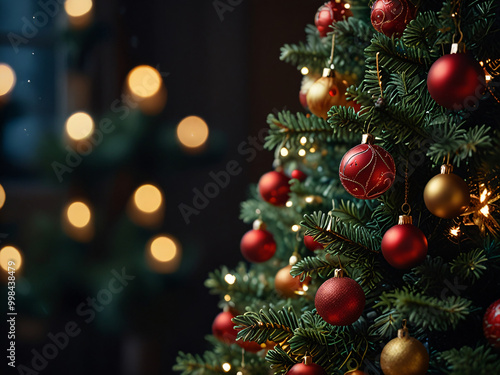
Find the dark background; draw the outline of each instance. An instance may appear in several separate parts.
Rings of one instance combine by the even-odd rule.
[[[67,274],[77,267],[92,270],[110,250],[106,245],[106,235],[122,215],[126,199],[141,182],[153,179],[164,189],[166,196],[166,215],[161,230],[174,234],[184,247],[183,265],[174,275],[155,276],[156,289],[144,290],[151,284],[138,282],[135,292],[126,290],[119,310],[110,314],[109,322],[81,325],[82,331],[41,373],[52,374],[171,374],[177,351],[200,353],[206,348],[204,336],[210,333],[212,321],[219,310],[217,298],[209,295],[203,283],[208,273],[223,263],[231,267],[242,260],[238,243],[249,226],[239,221],[239,204],[247,197],[249,183],[256,183],[262,174],[272,169],[272,152],[262,150],[251,163],[238,153],[238,145],[265,128],[267,115],[274,110],[301,111],[298,96],[301,76],[297,69],[279,61],[280,46],[304,39],[305,24],[312,23],[321,1],[277,0],[268,2],[243,0],[219,17],[212,1],[111,0],[94,2],[94,21],[87,34],[76,33],[66,26],[63,10],[16,54],[9,44],[8,32],[20,32],[23,17],[30,18],[38,9],[37,1],[13,1],[1,0],[0,5],[1,43],[0,60],[8,63],[16,70],[17,84],[10,103],[0,107],[2,132],[0,180],[7,193],[7,202],[0,212],[1,232],[8,235],[2,244],[13,244],[23,251],[25,264],[40,268],[52,266],[36,283],[45,283],[43,277],[56,279],[51,309],[40,308],[38,314],[18,309],[17,363],[29,366],[33,356],[32,349],[41,350],[47,341],[47,332],[62,332],[66,323],[74,319],[76,307],[94,292],[86,290],[85,279],[68,284],[58,272],[63,268]],[[146,63],[168,74],[164,79],[168,94],[167,106],[153,122],[167,129],[174,129],[178,121],[187,115],[199,115],[207,121],[211,132],[208,151],[196,156],[179,153],[166,160],[148,151],[147,144],[136,157],[107,174],[93,170],[91,165],[81,167],[87,172],[72,176],[71,184],[59,185],[47,165],[41,141],[46,135],[61,132],[65,116],[83,106],[94,114],[104,113],[122,92],[124,79],[131,68]],[[91,197],[96,207],[105,208],[108,218],[100,228],[98,239],[84,246],[77,246],[66,238],[53,244],[63,250],[83,252],[86,264],[73,264],[52,258],[44,263],[31,245],[43,237],[45,225],[52,227],[58,223],[61,208],[75,190]],[[209,172],[224,170],[229,160],[237,160],[244,172],[231,179],[230,184],[186,225],[177,207],[182,203],[191,204],[194,188],[201,188],[210,181]],[[76,71],[84,79],[87,92],[69,81],[67,77]],[[5,365],[6,360],[2,354],[1,373],[18,374]],[[3,330],[0,340],[3,349],[7,340]],[[6,311],[6,292],[0,310]],[[27,268],[22,277],[31,278]],[[41,223],[33,219],[43,214]],[[120,252],[134,251],[124,246]],[[121,269],[118,259],[114,267]]]

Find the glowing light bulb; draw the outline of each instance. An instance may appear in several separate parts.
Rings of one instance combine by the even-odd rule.
[[[66,131],[69,137],[75,140],[81,140],[86,138],[91,135],[94,129],[94,122],[90,115],[84,112],[77,112],[69,117],[66,122]]]
[[[83,228],[87,226],[91,219],[91,212],[89,208],[85,203],[81,202],[72,202],[68,207],[66,212],[69,223],[75,227],[79,228]]]
[[[151,242],[150,249],[151,254],[153,258],[160,262],[169,262],[176,258],[178,251],[178,247],[175,241],[171,238],[167,236],[158,236]]]
[[[311,153],[315,153],[316,151],[317,150],[313,147],[311,147],[309,151]]]
[[[487,217],[487,215],[488,217],[490,213],[489,211],[489,207],[490,206],[486,205],[484,207],[480,209],[480,211],[483,215]]]
[[[301,145],[305,145],[307,143],[307,139],[304,135],[302,138],[301,136],[300,143]]]
[[[5,203],[6,199],[6,194],[4,189],[2,185],[0,185],[0,208],[2,208]]]
[[[93,5],[93,4],[92,0],[66,0],[64,4],[64,7],[67,14],[71,17],[80,17],[88,13],[92,9]]]
[[[149,184],[140,186],[135,192],[134,195],[134,202],[137,208],[141,211],[147,213],[153,213],[159,209],[163,201],[162,193],[157,187]]]
[[[281,147],[280,153],[282,157],[284,157],[288,156],[289,152],[287,148],[283,147],[282,149]]]
[[[313,196],[309,196],[305,198],[306,203],[312,203],[314,201],[314,197]]]
[[[293,225],[291,229],[292,229],[293,232],[297,232],[300,228],[300,226],[296,224],[294,225]]]
[[[309,69],[306,67],[302,67],[301,69],[301,73],[302,75],[306,75],[309,74]]]
[[[233,285],[236,281],[236,276],[235,276],[231,274],[226,274],[224,278],[224,279],[229,285]]]
[[[154,68],[150,66],[146,65],[138,66],[131,70],[127,77],[127,83],[130,90],[133,94],[140,98],[148,98],[154,96],[160,89],[162,84],[162,80],[161,76],[158,71]]]
[[[302,157],[304,157],[306,155],[306,151],[304,149],[300,149],[298,152],[298,155]]]
[[[16,75],[14,71],[8,64],[2,64],[4,63],[0,64],[0,96],[3,96],[9,94],[13,89],[15,85],[16,81]]]
[[[229,372],[231,370],[231,366],[230,364],[226,362],[227,363],[223,363],[222,366],[222,368],[224,372]]]
[[[293,206],[293,202],[291,201],[287,201],[286,203],[286,207],[292,207]]]
[[[197,116],[190,116],[185,118],[178,124],[177,129],[177,137],[182,145],[188,148],[198,148],[205,144],[208,138],[209,134],[209,130],[208,126],[205,121],[201,118]]]
[[[347,3],[344,5],[345,9],[350,9],[351,5],[348,3]]]
[[[450,234],[453,236],[458,237],[458,236],[460,232],[460,228],[459,227],[455,227],[450,229]]]
[[[224,297],[224,300],[227,302],[231,301],[231,296],[228,294],[227,293]]]
[[[0,251],[0,267],[8,272],[9,271],[9,267],[13,268],[17,271],[19,270],[23,262],[21,253],[18,249],[12,246],[4,246]]]

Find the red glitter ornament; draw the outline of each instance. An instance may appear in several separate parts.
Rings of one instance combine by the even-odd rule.
[[[416,7],[408,0],[378,0],[373,3],[371,14],[371,23],[375,29],[389,37],[396,36],[401,36],[406,26],[416,15]]]
[[[303,358],[303,363],[298,363],[293,366],[287,373],[287,375],[327,375],[326,371],[320,366],[312,362],[312,358],[308,356]]]
[[[258,185],[259,192],[261,196],[265,201],[274,205],[279,206],[285,205],[289,198],[290,188],[289,181],[290,179],[284,174],[280,172],[275,171],[271,171],[263,175],[260,179]]]
[[[483,320],[483,326],[484,336],[493,347],[500,349],[500,299],[491,304],[486,311]]]
[[[486,85],[484,72],[479,63],[473,58],[467,54],[463,53],[456,53],[442,56],[434,62],[429,71],[427,79],[427,84],[428,90],[432,98],[440,105],[448,109],[459,110],[467,106],[474,107],[483,94]]]
[[[240,247],[243,257],[251,262],[256,263],[264,262],[272,258],[276,250],[276,244],[272,234],[266,230],[262,229],[254,229],[247,232],[241,239]]]
[[[308,235],[305,235],[304,238],[304,243],[307,249],[311,251],[320,250],[318,249],[323,249],[324,247],[322,244],[316,241],[315,241],[313,237]]]
[[[408,269],[418,265],[424,261],[427,254],[428,246],[428,242],[423,232],[418,228],[412,224],[412,217],[405,215],[400,216],[398,225],[392,227],[384,234],[381,245],[382,253],[387,262],[392,266],[398,269]]]
[[[363,137],[363,143],[354,147],[345,154],[341,161],[339,169],[340,180],[345,189],[353,196],[360,199],[375,199],[389,189],[394,181],[396,169],[393,158],[386,150],[379,146],[373,144],[374,137],[366,133]]]
[[[335,277],[326,280],[318,289],[315,298],[315,306],[318,313],[326,322],[336,326],[343,326],[350,325],[357,321],[361,315],[365,306],[365,295],[363,290],[357,282],[350,278],[346,277],[342,277],[342,270],[339,269],[335,271]]]
[[[320,7],[317,12],[315,16],[315,24],[319,32],[321,37],[325,37],[332,29],[330,26],[334,24],[334,22],[343,20],[348,18],[353,15],[352,11],[348,8],[351,6],[343,1],[329,1]]]

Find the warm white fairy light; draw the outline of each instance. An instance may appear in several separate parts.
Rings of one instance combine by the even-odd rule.
[[[281,147],[280,153],[282,157],[284,157],[288,156],[289,152],[287,148],[283,147],[282,149]]]
[[[315,153],[316,151],[317,150],[313,147],[311,147],[309,151],[311,153]]]
[[[310,203],[309,204],[313,202],[314,201],[314,197],[313,196],[309,196],[305,198],[306,203]]]
[[[490,213],[489,211],[489,207],[490,206],[486,205],[484,207],[480,209],[480,211],[483,215],[487,217],[487,215],[488,217]]]
[[[293,202],[291,201],[287,201],[286,203],[286,207],[292,207],[293,206]]]
[[[293,254],[290,258],[289,260],[289,264],[291,265],[295,265],[298,261],[298,259],[297,255]]]
[[[243,372],[239,371],[238,371],[236,375],[243,375]]]
[[[224,372],[229,372],[231,370],[231,366],[230,364],[226,362],[227,363],[223,363],[222,366],[222,368]]]
[[[304,149],[300,149],[298,152],[298,155],[302,157],[304,157],[306,155],[306,151]]]
[[[231,274],[226,274],[224,278],[224,279],[229,285],[233,285],[234,284],[236,280],[236,276],[235,276]]]
[[[309,74],[309,69],[306,67],[302,67],[301,69],[301,73],[302,75],[306,75]]]
[[[347,3],[344,5],[345,9],[350,9],[351,5],[348,3]]]
[[[291,229],[292,229],[293,232],[295,232],[299,231],[300,227],[300,226],[296,224],[294,225],[293,225]]]
[[[460,232],[460,228],[458,227],[454,227],[450,229],[450,234],[455,237],[458,237]]]
[[[307,143],[307,139],[304,135],[302,138],[301,136],[300,143],[301,145],[305,145]]]
[[[231,301],[231,296],[228,294],[227,293],[224,297],[224,300],[227,302]]]

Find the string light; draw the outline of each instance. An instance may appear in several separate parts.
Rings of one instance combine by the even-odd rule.
[[[71,17],[80,17],[88,13],[92,9],[93,5],[93,4],[92,0],[66,0],[64,4],[64,7],[67,14]]]
[[[67,119],[65,127],[66,128],[66,132],[71,139],[76,140],[82,140],[86,138],[91,135],[94,129],[94,122],[91,116],[84,112],[77,112],[72,115]]]
[[[16,75],[13,69],[7,64],[2,63],[1,65],[0,63],[0,96],[3,96],[9,94],[13,89],[15,85],[16,81]]]
[[[296,224],[291,227],[291,228],[293,232],[298,232],[300,228],[300,226]]]
[[[460,233],[460,228],[458,227],[454,227],[450,229],[450,234],[455,237],[458,237]]]
[[[208,138],[209,134],[209,130],[208,126],[205,121],[201,118],[197,116],[190,116],[185,118],[178,124],[177,129],[177,137],[182,145],[188,148],[194,149],[199,148],[204,145]]]
[[[311,147],[309,151],[311,153],[315,153],[316,151],[317,150],[313,147]]]
[[[350,9],[351,5],[349,3],[345,3],[344,5],[345,9]]]
[[[224,372],[229,372],[231,370],[231,366],[230,364],[226,362],[227,363],[223,363],[222,366],[222,368]]]
[[[175,272],[179,267],[182,257],[182,248],[178,240],[173,236],[165,234],[160,234],[150,240],[147,245],[145,254],[147,263],[152,270],[158,273],[166,274]]]
[[[160,89],[162,85],[162,80],[161,76],[158,71],[154,68],[150,66],[146,65],[142,65],[136,67],[130,71],[127,77],[127,83],[130,90],[132,94],[142,99],[149,98],[157,94]]]
[[[150,249],[151,254],[154,258],[160,262],[169,262],[176,258],[178,251],[178,247],[176,242],[171,238],[167,236],[158,236],[151,242]]]
[[[9,272],[9,267],[14,268],[17,272],[21,266],[23,261],[21,253],[18,249],[12,246],[4,246],[0,251],[0,267],[6,271]],[[12,261],[13,263],[8,264]]]
[[[291,201],[287,201],[286,203],[286,207],[292,207],[293,206],[293,202]]]
[[[159,209],[163,201],[162,192],[155,186],[150,184],[146,184],[141,186],[135,191],[134,196],[134,202],[137,208],[141,211],[147,213],[153,213]]]
[[[302,157],[304,157],[306,155],[306,151],[304,149],[300,149],[298,152],[298,155]]]
[[[89,208],[85,203],[81,202],[72,202],[68,207],[66,211],[67,218],[70,224],[77,228],[82,228],[86,227],[89,223],[91,219],[91,212]]]
[[[236,276],[235,276],[231,274],[226,274],[224,278],[224,279],[229,285],[233,285],[236,281]]]
[[[313,202],[314,201],[314,197],[313,196],[309,196],[305,198],[306,203],[310,203],[309,204]]]
[[[284,157],[288,156],[289,152],[287,148],[283,147],[282,149],[281,147],[280,153],[282,157]]]
[[[300,143],[301,145],[305,145],[307,143],[307,139],[304,135],[302,138],[301,136]]]
[[[231,301],[231,296],[228,294],[227,293],[224,297],[224,300],[227,302]]]
[[[301,69],[301,73],[302,75],[306,75],[309,74],[309,69],[306,67],[302,67]]]

